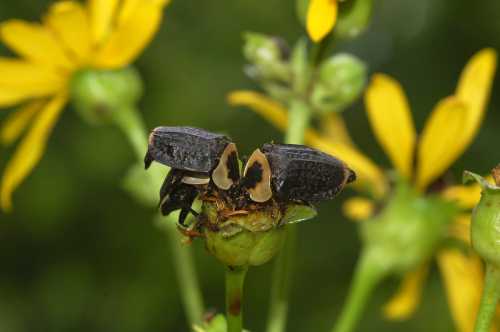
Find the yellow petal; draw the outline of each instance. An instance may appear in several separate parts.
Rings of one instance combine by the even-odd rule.
[[[410,180],[413,170],[414,152],[416,137],[416,133],[407,99],[402,88],[398,82],[387,75],[381,74],[375,74],[365,93],[365,101],[367,113],[372,128],[379,143],[400,174]]]
[[[0,24],[0,36],[3,43],[20,55],[33,62],[50,65],[55,67],[70,68],[72,65],[72,60],[62,47],[54,33],[42,25],[29,23],[19,20],[10,20]]]
[[[341,114],[331,112],[321,118],[320,124],[322,136],[334,142],[337,142],[349,146],[355,146],[350,136],[346,125],[343,119]]]
[[[396,294],[383,308],[384,314],[388,319],[397,320],[407,319],[414,313],[420,301],[424,283],[429,271],[429,265],[426,264],[417,269],[417,270],[407,274],[402,281],[399,289]]]
[[[0,139],[3,145],[8,145],[12,143],[17,140],[27,127],[32,119],[36,112],[40,110],[44,103],[40,100],[36,100],[25,105],[18,110],[9,115],[3,122],[0,131]]]
[[[0,188],[0,205],[3,210],[7,211],[11,209],[12,205],[12,193],[29,174],[33,169],[41,158],[43,154],[50,133],[57,120],[62,109],[67,100],[66,94],[55,97],[45,105],[33,120],[33,124],[29,131],[20,143],[11,159],[9,161],[4,172]]]
[[[47,96],[53,94],[64,87],[66,77],[56,71],[52,68],[20,60],[0,58],[0,106],[9,106],[28,98]]]
[[[308,144],[325,152],[338,157],[346,162],[357,174],[356,186],[362,186],[377,197],[383,196],[387,188],[383,172],[371,161],[355,148],[339,143],[332,142],[322,137],[312,130],[308,129],[305,134],[305,140]],[[287,127],[288,118],[286,109],[280,104],[262,94],[251,91],[236,91],[229,94],[228,99],[228,103],[233,106],[244,106],[248,107],[260,115],[280,130],[285,131]]]
[[[465,213],[457,216],[449,226],[449,235],[454,238],[464,242],[465,243],[470,244],[470,231],[471,215]]]
[[[477,133],[485,113],[486,106],[488,102],[496,68],[497,55],[494,49],[483,49],[477,53],[469,60],[461,74],[455,95],[463,101],[466,105],[468,110],[467,114],[466,125],[461,134],[461,140],[458,154],[461,155],[470,144]]]
[[[103,68],[116,68],[125,66],[134,61],[152,39],[158,29],[161,22],[163,8],[168,1],[152,0],[144,0],[140,1],[134,0],[129,0],[125,2],[121,11],[117,25],[96,57],[95,62],[95,66]]]
[[[90,28],[88,14],[85,7],[79,3],[74,1],[61,1],[52,5],[45,19],[46,24],[56,35],[73,57],[81,61],[88,57],[90,50]]]
[[[447,187],[442,193],[442,195],[445,199],[456,202],[461,208],[466,209],[471,209],[476,206],[479,201],[481,194],[481,188],[479,184],[475,183],[474,184],[465,186],[463,185],[459,185]]]
[[[90,14],[91,26],[92,39],[95,44],[100,44],[108,35],[111,30],[113,21],[116,13],[117,7],[119,0],[89,0],[89,10]]]
[[[310,37],[314,42],[318,42],[322,40],[333,28],[335,24],[337,17],[338,7],[337,0],[310,0],[310,1],[307,13],[307,18],[306,25],[307,31]]]
[[[456,159],[460,152],[460,137],[466,125],[467,113],[467,108],[461,100],[455,97],[448,97],[439,102],[433,111],[424,127],[418,148],[418,153],[417,158],[418,162],[416,183],[418,188],[422,190],[430,183],[445,172]]]
[[[472,253],[467,255],[457,249],[447,249],[441,251],[438,255],[437,259],[439,268],[444,282],[451,313],[457,329],[460,332],[472,332],[474,327],[475,320],[479,306],[483,282],[483,270],[481,261],[479,257]]]
[[[9,107],[14,106],[18,104],[27,98],[26,94],[18,89],[12,89],[8,90],[5,88],[0,88],[0,107]]]
[[[354,221],[364,221],[370,218],[374,214],[375,210],[375,205],[372,200],[360,197],[354,197],[348,199],[343,202],[342,208],[343,214],[349,218]]]

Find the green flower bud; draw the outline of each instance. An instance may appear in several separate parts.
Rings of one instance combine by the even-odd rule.
[[[247,74],[254,79],[268,81],[276,80],[284,82],[289,82],[291,75],[286,61],[289,55],[288,47],[284,41],[277,37],[273,37],[262,34],[248,32],[244,35],[245,41],[243,51],[245,57],[251,65],[245,69]]]
[[[372,14],[373,0],[351,0],[341,4],[339,9],[340,13],[334,32],[334,37],[341,39],[352,39],[360,35],[368,25]]]
[[[322,112],[340,112],[356,100],[361,93],[366,82],[366,67],[362,61],[352,55],[346,54],[338,54],[328,59],[322,63],[319,69],[319,75],[315,84],[311,97],[311,102],[314,107]]]
[[[91,123],[99,123],[109,121],[118,109],[135,105],[142,95],[142,82],[138,73],[134,68],[129,67],[117,70],[106,70],[88,69],[82,70],[74,74],[71,82],[70,91],[72,101],[76,108],[85,120]]]
[[[231,267],[236,267],[252,265],[256,266],[266,263],[278,252],[282,245],[285,237],[285,228],[287,224],[294,223],[310,219],[316,215],[316,210],[310,206],[291,204],[283,212],[278,206],[268,207],[251,211],[246,214],[238,214],[228,217],[221,216],[215,203],[204,201],[202,209],[202,225],[206,239],[206,247],[214,256],[224,264]]]
[[[473,211],[471,226],[471,241],[474,249],[486,262],[500,268],[500,178],[499,173],[500,169],[498,165],[493,173],[496,183],[496,185],[490,183],[479,175],[466,171],[464,174],[464,181],[474,180],[478,182],[482,188],[482,192],[480,201]]]
[[[430,258],[446,234],[446,227],[456,212],[456,206],[437,197],[421,196],[406,184],[400,182],[385,208],[372,220],[360,224],[365,253],[370,261],[386,273],[404,273],[414,269]]]

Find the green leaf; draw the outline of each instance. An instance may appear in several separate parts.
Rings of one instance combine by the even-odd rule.
[[[464,171],[463,174],[463,184],[467,183],[471,181],[476,181],[481,187],[483,191],[496,191],[500,190],[500,188],[490,183],[483,177],[475,173],[468,171]]]
[[[287,205],[285,213],[283,217],[280,222],[281,224],[296,223],[312,219],[317,215],[317,210],[313,206],[307,205],[297,204]]]

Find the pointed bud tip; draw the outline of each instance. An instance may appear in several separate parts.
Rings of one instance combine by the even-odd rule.
[[[497,165],[497,166],[492,169],[491,174],[497,186],[500,186],[500,164]]]

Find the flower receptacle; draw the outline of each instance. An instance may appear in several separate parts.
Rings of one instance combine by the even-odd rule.
[[[262,210],[252,211],[247,214],[227,218],[224,222],[220,222],[220,217],[214,204],[204,201],[202,211],[203,216],[207,218],[204,233],[206,237],[206,246],[209,252],[225,265],[232,267],[252,266],[262,265],[271,259],[279,250],[282,246],[285,235],[285,227],[278,224],[281,218],[280,212],[268,210]]]
[[[142,82],[138,72],[132,67],[122,68],[124,69],[112,70],[108,70],[86,69],[76,72],[73,76],[70,87],[70,91],[71,99],[76,108],[85,120],[93,124],[105,122],[111,120],[115,112],[124,108],[134,107],[142,95],[143,91]]]
[[[431,258],[437,247],[446,234],[446,228],[458,211],[456,206],[437,197],[429,196],[422,196],[404,182],[399,182],[388,202],[384,209],[371,220],[361,223],[361,235],[364,246],[363,252],[377,263],[386,273],[394,273],[401,274],[413,270]]]

